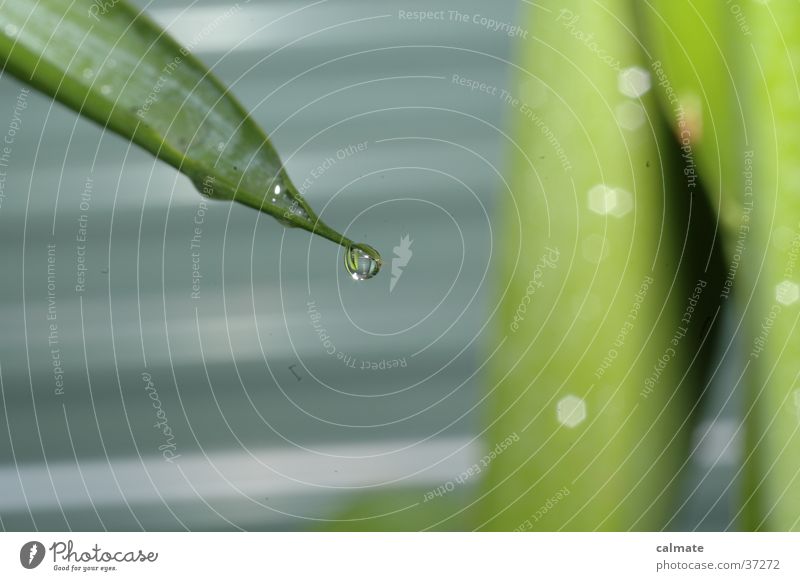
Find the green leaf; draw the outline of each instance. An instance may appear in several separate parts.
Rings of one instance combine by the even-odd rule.
[[[747,443],[744,459],[745,475],[741,507],[736,513],[745,529],[800,530],[800,431],[797,427],[800,407],[797,366],[800,356],[797,291],[800,248],[800,173],[800,145],[797,71],[800,66],[800,15],[795,2],[727,2],[678,0],[667,3],[648,3],[643,10],[644,31],[655,59],[659,59],[679,98],[691,97],[699,106],[694,118],[702,121],[702,129],[692,140],[702,176],[717,210],[728,257],[724,301],[734,288],[736,317],[743,321],[742,363],[748,394],[743,412],[746,424]],[[668,117],[675,119],[663,87],[658,87]]]
[[[500,273],[504,286],[497,324],[497,352],[491,358],[489,450],[518,438],[490,463],[477,527],[502,530],[649,530],[664,527],[673,513],[673,498],[685,456],[691,396],[684,373],[691,364],[693,344],[681,320],[698,283],[704,303],[710,291],[686,273],[680,256],[706,250],[682,250],[681,222],[692,199],[685,186],[676,188],[674,150],[646,83],[649,67],[635,34],[634,1],[574,1],[533,5],[527,15],[532,37],[520,45],[518,103],[513,114],[516,142],[511,165],[511,184],[501,210]],[[704,320],[692,312],[689,334],[701,329]]]
[[[379,259],[376,250],[352,242],[320,221],[289,178],[269,140],[225,86],[195,58],[142,13],[121,0],[100,5],[94,0],[6,0],[0,9],[0,64],[10,73],[80,113],[132,141],[188,176],[203,195],[216,199],[237,201],[269,214],[286,225],[300,227],[347,247],[352,245]]]
[[[753,301],[744,312],[750,336],[744,346],[748,365],[746,379],[750,390],[745,411],[748,431],[745,459],[747,472],[744,512],[748,528],[758,530],[800,530],[800,376],[797,371],[800,358],[800,213],[800,109],[798,105],[798,71],[800,67],[800,13],[796,2],[781,0],[768,3],[747,2],[745,14],[752,31],[752,38],[744,39],[737,86],[742,93],[752,146],[753,228],[748,244],[755,249],[749,253],[748,271],[755,282]]]

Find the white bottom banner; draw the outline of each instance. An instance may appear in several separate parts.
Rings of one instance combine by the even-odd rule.
[[[517,579],[623,579],[799,579],[798,555],[800,533],[310,533],[1,533],[0,538],[0,580],[15,580],[48,578],[93,579],[170,579],[195,573],[203,579],[219,577],[346,580],[456,579],[460,580]]]

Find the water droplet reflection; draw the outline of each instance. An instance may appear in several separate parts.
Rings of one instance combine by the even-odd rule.
[[[354,280],[360,281],[369,279],[377,275],[380,270],[382,263],[379,253],[367,245],[355,245],[348,248],[345,253],[344,260],[345,268]]]

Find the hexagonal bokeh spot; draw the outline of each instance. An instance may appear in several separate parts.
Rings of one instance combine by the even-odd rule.
[[[795,243],[796,235],[795,231],[791,228],[783,226],[779,226],[773,230],[772,237],[772,243],[774,247],[780,250],[787,250]]]
[[[612,188],[602,184],[598,184],[590,189],[588,193],[588,200],[590,210],[598,214],[605,215],[611,215],[615,217],[621,217],[630,212],[633,207],[633,199],[630,193],[620,188]]]
[[[592,187],[588,192],[588,200],[590,210],[598,214],[604,215],[609,213],[615,202],[613,189],[603,184],[599,184]]]
[[[642,127],[646,119],[646,115],[644,109],[636,102],[626,100],[615,107],[615,117],[620,127],[630,131],[634,131]]]
[[[582,256],[588,261],[594,264],[598,264],[603,260],[608,257],[609,253],[608,243],[606,241],[601,235],[593,234],[584,239],[582,243]]]
[[[636,66],[623,69],[618,76],[618,89],[624,95],[632,98],[636,98],[640,97],[649,91],[651,87],[651,80],[649,72],[641,67]]]
[[[800,298],[800,285],[788,280],[784,280],[776,286],[775,295],[778,302],[787,306],[796,303]]]
[[[536,79],[527,79],[521,86],[521,95],[530,108],[536,108],[540,107],[548,101],[548,86],[540,80]]]
[[[619,218],[629,213],[633,208],[633,197],[630,192],[620,188],[614,188],[615,200],[615,204],[611,211],[612,215]]]
[[[573,428],[577,426],[585,420],[587,415],[586,404],[583,399],[574,395],[567,395],[557,402],[557,418],[559,422],[566,427]]]
[[[793,393],[793,400],[796,416],[797,414],[798,421],[800,421],[800,389],[795,389]]]

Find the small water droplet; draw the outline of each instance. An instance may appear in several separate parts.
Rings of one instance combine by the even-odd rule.
[[[12,24],[7,24],[4,28],[4,32],[7,36],[11,37],[15,37],[18,32],[18,27]]]
[[[112,90],[111,86],[109,85],[102,85],[100,89],[103,95],[107,95],[111,94]]]
[[[372,278],[379,273],[382,263],[379,252],[365,244],[360,244],[349,247],[346,251],[344,257],[345,268],[354,280],[360,281]]]
[[[276,196],[281,194],[282,189],[280,185],[275,185],[274,189],[274,193]]]
[[[94,71],[90,68],[84,68],[82,72],[84,78],[89,79],[91,79],[94,75]]]

